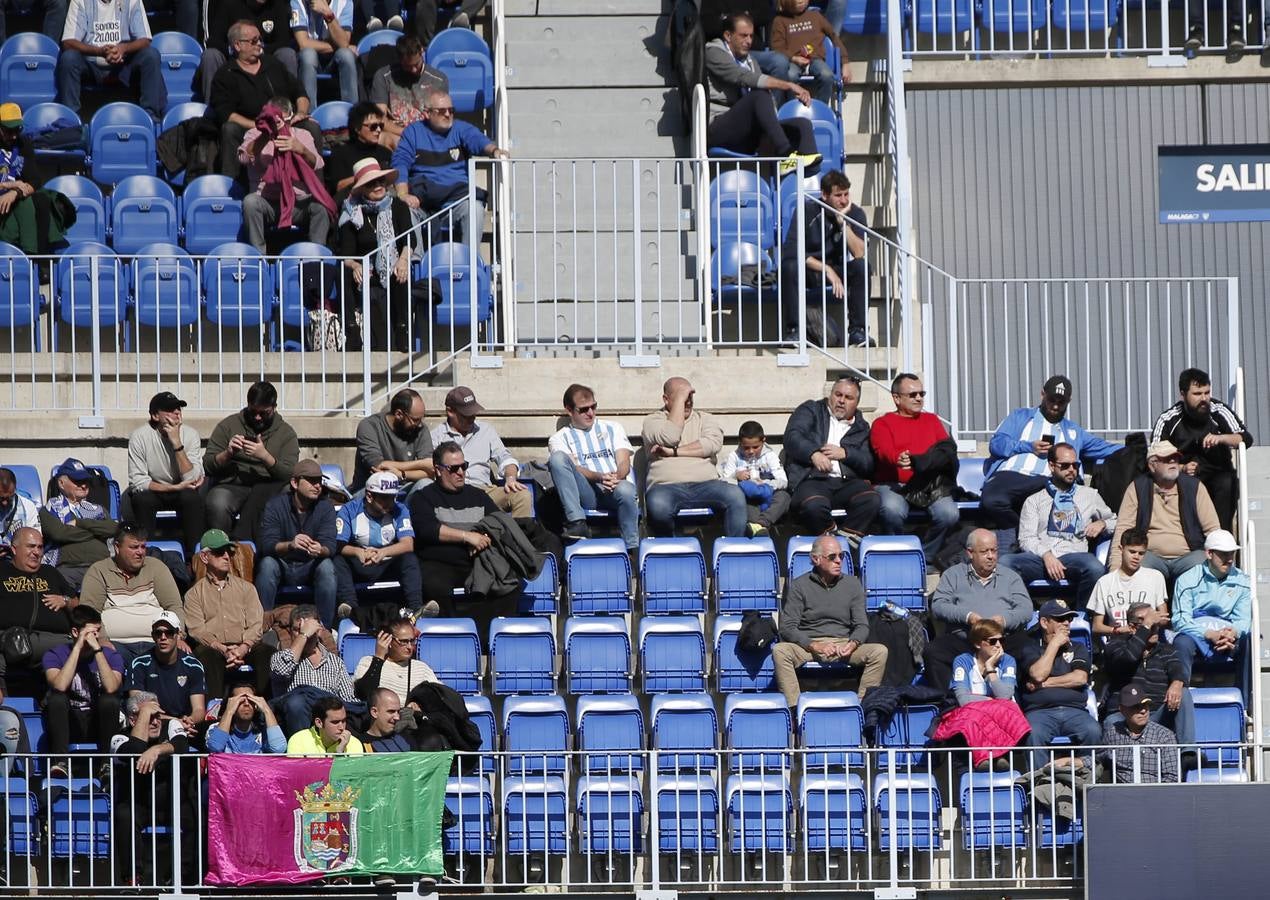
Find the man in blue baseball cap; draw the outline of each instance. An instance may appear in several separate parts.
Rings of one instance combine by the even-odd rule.
[[[89,498],[93,480],[99,476],[94,470],[77,458],[67,458],[53,470],[56,488],[39,514],[45,545],[44,562],[55,567],[76,593],[80,590],[86,572],[92,564],[108,556],[107,540],[114,536],[118,526],[104,507]]]

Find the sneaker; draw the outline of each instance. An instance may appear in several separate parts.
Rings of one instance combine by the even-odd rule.
[[[470,19],[467,13],[463,12],[459,12],[452,18],[448,27],[453,28],[458,28],[471,29]]]
[[[69,774],[66,768],[60,764],[53,764],[49,769],[47,778],[51,780],[65,780],[69,778]]]
[[[589,526],[585,520],[567,523],[562,533],[564,540],[570,542],[591,538],[591,532]]]
[[[434,618],[438,616],[441,610],[438,602],[434,600],[428,600],[421,608],[419,614],[419,618]]]
[[[767,536],[769,532],[768,528],[759,523],[747,523],[747,528],[748,536],[752,538],[762,536]]]
[[[1196,27],[1192,27],[1183,48],[1188,52],[1193,54],[1199,51],[1203,44],[1204,40],[1204,36],[1202,28]]]
[[[388,29],[398,31],[404,31],[404,23],[403,18],[399,15],[394,15],[387,21],[386,26]]]
[[[427,894],[435,892],[438,884],[437,879],[431,876],[425,875],[420,877],[417,886],[417,892],[420,894]]]
[[[1238,25],[1232,25],[1229,30],[1227,43],[1228,53],[1233,56],[1239,55],[1243,53],[1245,49],[1245,43],[1242,26]]]
[[[993,762],[993,767],[995,771],[1000,772],[1010,771],[1012,767],[1011,762],[1007,754],[996,758]]]
[[[378,31],[384,29],[384,23],[377,17],[371,17],[366,23],[366,29],[367,33]],[[397,21],[400,21],[399,16]]]
[[[861,347],[872,348],[877,346],[876,342],[867,336],[866,332],[862,330],[854,330],[849,333],[848,344],[851,347]]]
[[[388,888],[396,886],[396,881],[393,876],[384,874],[375,877],[373,883],[377,888]]]
[[[337,621],[341,619],[350,618],[353,608],[348,602],[342,602],[337,607],[336,614]]]
[[[796,152],[792,152],[787,156],[778,162],[778,171],[781,176],[788,174],[797,170],[798,162],[801,161],[805,168],[818,164],[822,158],[819,153],[807,154],[800,154]]]

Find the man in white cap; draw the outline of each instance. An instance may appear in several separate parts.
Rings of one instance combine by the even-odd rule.
[[[1147,455],[1148,473],[1137,477],[1127,489],[1119,509],[1108,567],[1113,572],[1119,567],[1122,535],[1127,529],[1136,528],[1146,533],[1148,551],[1142,561],[1143,566],[1161,571],[1171,584],[1182,574],[1204,560],[1204,541],[1206,536],[1220,527],[1215,507],[1205,486],[1195,477],[1181,473],[1182,457],[1175,446],[1166,439],[1150,444]]]
[[[1178,576],[1174,588],[1172,626],[1175,631],[1174,648],[1182,662],[1183,670],[1182,680],[1188,684],[1195,659],[1235,662],[1239,686],[1244,690],[1245,701],[1249,700],[1250,679],[1247,662],[1248,639],[1251,628],[1252,595],[1249,576],[1233,564],[1239,545],[1229,531],[1218,529],[1208,534],[1204,543],[1205,561]]]
[[[174,612],[162,611],[154,620],[151,626],[152,650],[133,659],[128,668],[128,680],[131,694],[146,692],[156,694],[163,716],[180,720],[187,734],[193,734],[197,724],[203,722],[206,716],[206,683],[205,670],[197,658],[180,647],[183,632],[181,619]]]
[[[408,509],[396,499],[403,484],[396,474],[386,471],[372,473],[366,483],[364,495],[343,504],[336,518],[336,540],[338,551],[335,559],[337,608],[337,619],[349,616],[357,602],[355,584],[395,580],[400,583],[406,605],[417,610],[422,602],[422,583],[418,560],[414,553],[414,531]],[[435,616],[440,608],[433,602],[422,614]]]
[[[465,459],[470,463],[466,482],[485,491],[500,509],[516,518],[529,518],[533,516],[533,498],[527,487],[518,481],[519,463],[507,449],[492,424],[477,422],[477,417],[485,412],[469,387],[459,386],[450,391],[445,398],[445,422],[437,425],[432,431],[433,446],[452,440],[463,449]],[[503,485],[494,485],[494,470],[501,472],[505,480]]]

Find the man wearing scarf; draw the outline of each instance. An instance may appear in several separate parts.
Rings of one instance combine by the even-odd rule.
[[[1083,611],[1098,579],[1104,574],[1105,568],[1089,550],[1090,542],[1110,536],[1115,530],[1115,515],[1097,491],[1078,482],[1078,456],[1071,444],[1057,443],[1048,452],[1050,479],[1043,489],[1025,499],[1020,516],[1018,535],[1021,552],[1003,555],[1001,564],[1014,570],[1027,582],[1042,579],[1067,580],[1073,595],[1069,606]]]

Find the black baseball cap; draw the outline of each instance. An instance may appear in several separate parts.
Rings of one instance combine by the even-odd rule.
[[[1072,394],[1072,383],[1065,375],[1054,375],[1043,384],[1043,392],[1048,399],[1070,402]]]
[[[154,395],[150,400],[149,411],[151,415],[159,411],[170,412],[186,407],[188,404],[169,391],[164,391]]]
[[[1143,690],[1141,686],[1135,683],[1132,683],[1122,688],[1119,693],[1118,700],[1119,706],[1127,708],[1132,708],[1144,703],[1148,704],[1152,703],[1150,699]]]

